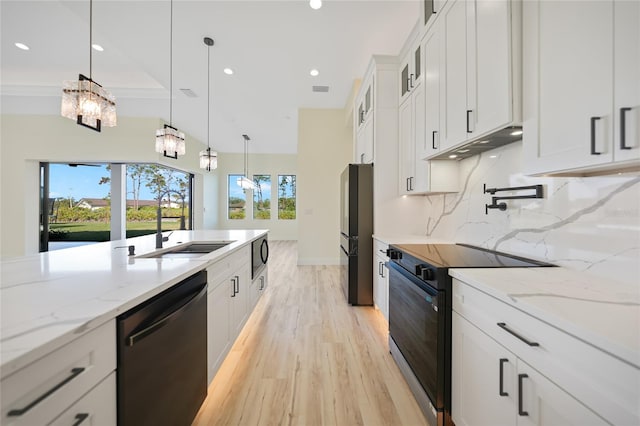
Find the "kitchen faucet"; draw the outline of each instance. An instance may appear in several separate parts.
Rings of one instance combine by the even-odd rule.
[[[161,206],[162,198],[166,195],[172,193],[176,194],[181,197],[183,196],[177,191],[169,189],[158,196],[157,219],[156,247],[156,249],[164,248],[162,243],[168,241],[169,236],[174,232],[172,231],[168,236],[164,237],[162,236],[161,223]]]

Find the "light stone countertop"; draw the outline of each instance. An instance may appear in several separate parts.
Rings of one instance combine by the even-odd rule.
[[[164,245],[162,251],[194,241],[234,241],[227,246],[196,258],[143,258],[139,256],[155,251],[155,234],[131,239],[101,243],[4,260],[0,264],[0,378],[4,377],[71,341],[79,335],[104,323],[228,255],[268,232],[267,230],[204,230],[200,231],[174,231]],[[127,248],[116,248],[131,244],[136,246],[136,255],[129,257]]]
[[[449,275],[522,311],[578,338],[640,369],[640,283],[636,285],[608,280],[604,280],[587,273],[561,267],[553,268],[487,268],[449,269]]]
[[[445,240],[437,239],[430,237],[422,235],[389,235],[373,234],[373,238],[384,243],[392,245],[393,244],[455,244],[454,242]]]

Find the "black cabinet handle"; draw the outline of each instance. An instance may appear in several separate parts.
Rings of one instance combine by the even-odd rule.
[[[503,388],[504,382],[504,364],[508,362],[508,358],[501,358],[499,361],[499,395],[502,396],[509,396],[508,392],[504,392],[504,386]]]
[[[591,123],[590,128],[590,139],[591,155],[601,155],[601,152],[597,152],[596,149],[596,125],[597,121],[601,119],[601,117],[591,117],[590,120]]]
[[[439,131],[432,131],[432,147],[435,151],[437,148],[435,144],[435,137],[438,132]]]
[[[528,412],[523,410],[523,380],[524,378],[528,378],[528,374],[519,374],[518,377],[518,414],[521,416],[528,416],[529,414]]]
[[[620,108],[620,149],[625,150],[629,150],[633,148],[626,146],[626,112],[631,111],[631,108],[627,107],[622,107],[624,108]]]
[[[31,410],[31,409],[50,396],[65,385],[74,379],[86,369],[82,367],[79,367],[71,369],[70,375],[37,398],[23,408],[10,410],[7,414],[8,417],[17,417],[21,416]]]
[[[239,276],[235,276],[234,285],[234,290],[235,294],[239,294]]]
[[[414,74],[410,74],[410,75],[408,79],[408,85],[409,89],[412,89],[413,87],[413,78]]]
[[[89,414],[87,413],[78,413],[74,418],[76,421],[71,425],[74,426],[78,426],[82,424],[88,417],[89,419]]]
[[[236,283],[235,278],[231,278],[231,282],[233,283],[233,288],[232,286],[233,291],[233,295],[232,293],[231,297],[235,297],[236,295]]]
[[[514,336],[528,345],[534,347],[538,347],[540,343],[534,342],[532,342],[521,336],[513,330],[509,329],[506,323],[502,322],[501,323],[497,323],[497,325],[501,328]]]
[[[410,191],[413,191],[414,187],[413,186],[413,181],[414,177],[410,177],[409,180],[409,187]]]
[[[410,178],[406,178],[406,191],[409,192],[410,190],[410,182],[409,184]]]
[[[468,133],[472,133],[472,130],[470,130],[470,116],[473,111],[474,110],[467,110],[466,113],[466,132]]]

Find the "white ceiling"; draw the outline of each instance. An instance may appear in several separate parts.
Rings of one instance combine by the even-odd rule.
[[[322,9],[312,10],[306,0],[272,1],[234,1],[173,0],[173,125],[207,143],[207,48],[202,38],[209,35],[216,43],[211,49],[211,147],[222,152],[243,152],[242,133],[251,136],[250,153],[295,153],[297,149],[297,108],[344,108],[355,79],[362,77],[372,54],[397,54],[416,21],[419,13],[419,2],[398,0],[325,0]],[[39,114],[59,114],[62,81],[77,79],[79,73],[89,76],[89,0],[63,1],[0,0],[1,42],[0,83],[2,113]],[[169,79],[170,1],[93,0],[93,41],[105,47],[105,52],[93,52],[93,79],[116,96],[118,115],[169,119]],[[311,85],[328,85],[329,93],[312,93]],[[31,48],[28,52],[15,48],[14,42],[23,42]],[[181,92],[182,87],[191,89],[198,97],[188,97]],[[235,70],[234,76],[227,76],[221,71],[227,66]],[[308,75],[311,68],[320,70],[318,78]]]

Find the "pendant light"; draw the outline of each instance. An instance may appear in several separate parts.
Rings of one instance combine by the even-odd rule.
[[[208,37],[204,37],[204,42],[207,47],[207,119],[207,149],[200,152],[200,167],[208,172],[217,168],[217,152],[211,150],[209,141],[210,139],[210,49],[214,44],[214,40]]]
[[[63,84],[63,92],[61,106],[61,116],[77,121],[77,125],[81,125],[101,133],[101,126],[112,127],[117,126],[115,97],[92,79],[92,8],[93,0],[89,0],[89,78],[80,73],[77,81],[65,81]]]
[[[173,47],[172,39],[173,31],[173,0],[170,0],[170,47],[169,51],[170,71],[170,116],[169,125],[165,124],[161,129],[156,130],[156,141],[155,148],[156,152],[161,153],[166,157],[177,159],[178,155],[185,155],[185,134],[172,126],[172,104],[173,96],[172,85],[173,81],[172,77],[173,71],[172,53]]]
[[[254,181],[248,178],[248,143],[250,139],[247,134],[243,134],[244,146],[244,175],[237,179],[237,184],[244,189],[255,189],[255,185]]]

